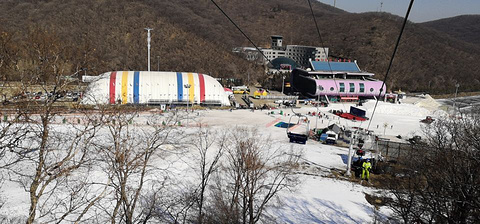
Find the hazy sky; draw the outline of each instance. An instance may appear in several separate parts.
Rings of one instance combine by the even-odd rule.
[[[414,22],[423,22],[466,14],[480,14],[480,0],[415,0],[409,19]],[[349,12],[359,12],[380,11],[389,12],[404,17],[409,4],[411,0],[317,0],[323,3],[334,6],[334,1],[336,1],[336,7]],[[381,7],[381,2],[383,2],[383,6]]]

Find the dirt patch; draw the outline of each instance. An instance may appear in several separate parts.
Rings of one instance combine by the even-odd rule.
[[[366,193],[365,194],[365,198],[369,204],[373,205],[377,210],[380,207],[387,205],[392,199],[390,198],[381,196],[373,195]]]
[[[455,94],[453,93],[451,94],[444,94],[434,95],[430,95],[435,99],[441,99],[454,98],[455,96]],[[480,92],[460,92],[457,94],[457,98],[458,97],[473,96],[480,95]]]

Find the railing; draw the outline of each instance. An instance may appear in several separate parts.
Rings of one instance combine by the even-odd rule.
[[[265,96],[260,96],[260,99],[266,99],[283,100],[297,100],[298,98],[298,96],[292,96],[276,95],[269,95]]]
[[[163,105],[161,104],[168,105],[180,105],[195,104],[187,100],[177,100],[159,99],[151,99],[147,101],[149,105]],[[222,105],[221,101],[217,100],[208,100],[200,103],[200,105]]]
[[[201,102],[201,105],[222,105],[221,101],[217,100],[209,100],[207,101],[208,100]]]
[[[381,154],[388,159],[393,159],[408,158],[410,155],[413,148],[412,144],[408,143],[395,142],[386,140],[379,140],[377,141],[378,145],[378,149]]]

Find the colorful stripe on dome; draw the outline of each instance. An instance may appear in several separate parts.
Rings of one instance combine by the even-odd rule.
[[[183,93],[183,85],[182,74],[181,72],[177,72],[177,91],[178,101],[182,101]]]
[[[134,74],[134,86],[133,84],[134,89],[133,100],[134,98],[134,103],[137,104],[139,103],[139,71],[135,71]]]
[[[127,102],[128,79],[128,71],[123,71],[122,76],[122,85],[121,92],[122,104],[126,104]]]
[[[110,74],[110,81],[109,96],[109,100],[110,104],[115,104],[115,90],[116,74],[117,72],[115,71]]]
[[[204,102],[205,100],[205,82],[203,74],[198,74],[198,78],[200,83],[199,82],[200,86],[200,102]]]
[[[192,73],[188,73],[188,82],[190,86],[189,89],[189,101],[193,103],[194,101],[194,92],[195,88],[193,75]]]

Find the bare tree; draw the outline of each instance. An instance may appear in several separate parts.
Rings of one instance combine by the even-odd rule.
[[[401,161],[405,167],[401,177],[397,178],[396,184],[392,184],[390,191],[394,196],[394,200],[390,203],[390,207],[394,210],[396,218],[400,218],[406,223],[416,222],[421,223],[475,223],[480,222],[480,134],[479,108],[475,108],[472,113],[464,114],[462,119],[442,118],[425,127],[423,144],[417,144],[409,160]]]
[[[59,127],[52,124],[56,116],[51,110],[45,109],[43,114],[28,116],[29,123],[25,126],[29,131],[21,141],[9,147],[10,157],[10,161],[15,161],[8,166],[8,168],[11,180],[21,184],[30,195],[30,208],[27,223],[33,223],[35,219],[50,216],[54,222],[63,220],[68,215],[81,206],[81,203],[71,204],[75,207],[69,207],[65,210],[59,209],[59,201],[66,200],[59,195],[63,195],[59,191],[66,190],[70,191],[69,198],[73,202],[78,195],[83,190],[84,184],[77,184],[75,189],[70,188],[72,183],[77,182],[75,172],[81,172],[88,168],[91,159],[89,151],[90,144],[93,137],[96,133],[98,125],[90,123],[79,126],[72,125],[66,131],[65,127]],[[64,213],[58,217],[58,213]]]
[[[11,82],[13,72],[16,70],[16,65],[18,64],[19,56],[19,50],[17,45],[14,40],[14,35],[3,30],[1,30],[0,33],[0,79],[2,82],[2,84],[5,84],[7,80]],[[4,92],[0,92],[4,96]]]
[[[226,132],[220,133],[208,128],[200,127],[198,131],[194,134],[193,147],[195,149],[193,161],[195,162],[194,168],[196,169],[198,178],[198,185],[195,190],[194,194],[196,207],[198,210],[196,221],[198,223],[204,223],[204,208],[206,200],[208,187],[211,178],[217,171],[219,167],[219,163],[226,147],[227,137]]]
[[[175,126],[176,122],[175,116],[155,116],[149,117],[148,125],[133,125],[134,118],[138,116],[137,111],[123,111],[119,107],[101,122],[106,124],[106,129],[104,134],[98,137],[102,140],[95,145],[101,153],[99,161],[103,163],[102,168],[110,181],[109,188],[111,192],[110,202],[103,202],[97,205],[109,218],[98,221],[102,222],[109,221],[112,223],[135,223],[140,222],[145,223],[152,218],[153,207],[143,207],[146,206],[154,206],[154,203],[144,202],[143,206],[139,207],[141,201],[147,196],[149,191],[144,189],[145,185],[150,186],[154,194],[158,194],[153,186],[163,178],[164,171],[168,169],[168,164],[154,164],[162,160],[163,157],[176,152],[176,148],[183,136],[182,131]],[[156,198],[151,198],[155,202]]]
[[[19,122],[14,122],[20,120],[21,115],[17,114],[11,115],[10,118],[12,120],[8,120],[9,115],[5,114],[1,119],[3,120],[0,124],[0,158],[2,158],[0,161],[0,169],[6,169],[12,165],[18,162],[21,157],[13,156],[12,152],[12,148],[14,148],[24,141],[26,137],[30,132],[25,123]]]
[[[61,118],[62,108],[57,105],[55,96],[57,91],[65,90],[69,83],[64,79],[65,73],[68,69],[68,62],[64,59],[65,48],[55,34],[43,29],[34,29],[30,34],[30,41],[22,46],[24,58],[18,73],[25,79],[21,88],[23,93],[34,84],[46,92],[52,90],[53,94],[41,101],[26,100],[15,104],[16,111],[15,120],[3,126],[0,143],[8,152],[1,164],[2,168],[8,169],[9,179],[21,185],[28,193],[30,197],[30,206],[26,223],[33,223],[38,220],[45,222],[60,222],[73,219],[79,210],[86,208],[88,204],[85,200],[92,194],[85,182],[87,178],[81,174],[89,171],[92,159],[89,149],[92,140],[101,124],[86,119],[82,125],[58,126],[54,124]]]
[[[275,196],[281,191],[289,188],[293,186],[297,179],[293,172],[300,157],[299,153],[272,147],[270,139],[261,136],[256,131],[244,128],[236,128],[234,133],[230,133],[227,144],[226,157],[222,164],[222,172],[219,172],[216,180],[216,184],[213,191],[214,200],[209,209],[209,222],[234,223],[256,223],[262,219],[264,210]]]

